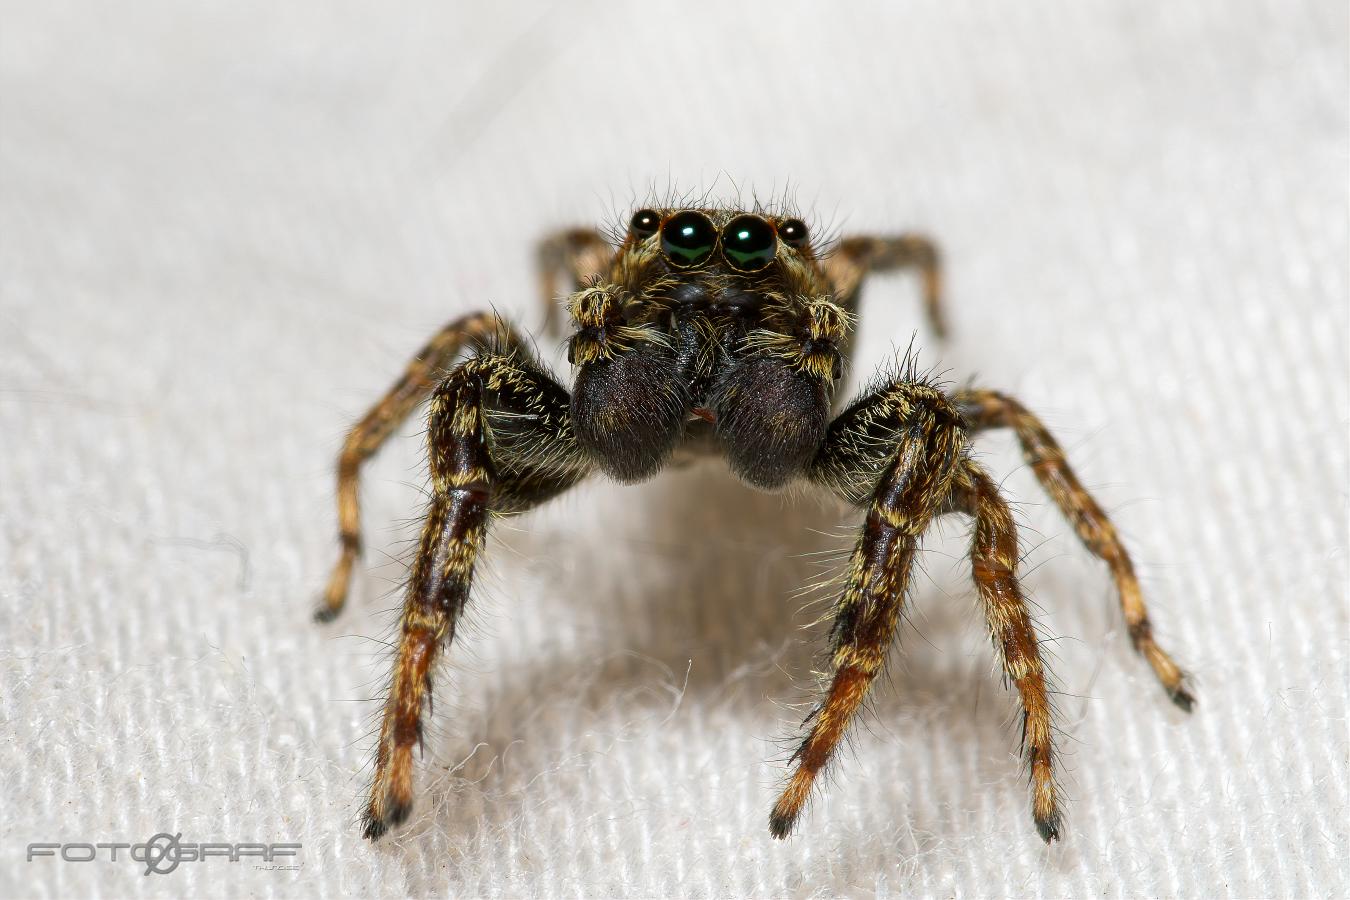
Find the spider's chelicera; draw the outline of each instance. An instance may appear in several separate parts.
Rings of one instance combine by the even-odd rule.
[[[373,840],[407,817],[413,801],[413,748],[420,743],[436,657],[451,644],[492,516],[520,513],[556,496],[597,471],[625,484],[651,478],[680,452],[721,454],[743,482],[770,491],[803,480],[833,493],[859,510],[863,518],[830,631],[830,678],[792,761],[792,772],[768,819],[773,835],[786,837],[880,670],[901,616],[920,538],[937,517],[955,513],[973,521],[970,563],[1000,666],[1020,697],[1034,821],[1046,842],[1060,837],[1061,822],[1046,671],[1017,575],[1018,543],[1012,515],[995,481],[968,453],[972,437],[988,429],[1012,428],[1035,475],[1091,552],[1109,565],[1131,639],[1176,704],[1189,711],[1193,703],[1183,672],[1156,643],[1130,558],[1106,515],[1073,474],[1060,447],[1036,417],[1012,397],[988,389],[948,392],[909,373],[891,377],[834,413],[834,390],[847,356],[863,278],[869,272],[913,267],[921,276],[929,322],[942,335],[939,256],[932,242],[919,235],[844,238],[829,254],[818,253],[806,224],[797,218],[718,208],[638,209],[616,247],[596,230],[568,230],[546,239],[539,248],[543,293],[551,302],[558,273],[567,272],[575,288],[565,302],[574,327],[567,350],[576,375],[570,392],[549,374],[510,325],[488,312],[453,321],[416,355],[401,379],[349,434],[337,466],[341,552],[318,618],[334,618],[345,603],[360,541],[358,469],[418,405],[430,397],[427,431],[432,494],[406,594],[363,830]]]

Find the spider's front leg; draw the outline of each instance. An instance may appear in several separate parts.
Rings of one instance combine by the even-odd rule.
[[[864,525],[850,560],[846,586],[838,602],[831,637],[832,680],[827,694],[808,718],[810,730],[793,757],[796,767],[770,816],[770,831],[779,839],[791,832],[818,775],[825,767],[882,668],[904,604],[920,536],[947,501],[954,476],[964,460],[965,437],[959,415],[939,390],[919,383],[899,381],[857,401],[831,424],[810,472],[811,478],[867,510]]]
[[[441,382],[432,396],[428,418],[428,447],[431,481],[431,497],[405,597],[393,671],[379,735],[369,803],[364,816],[364,836],[373,840],[408,817],[412,802],[412,750],[421,742],[423,708],[431,703],[431,673],[439,652],[453,640],[456,624],[469,595],[475,562],[482,548],[491,514],[521,511],[570,487],[590,469],[573,436],[567,391],[518,351],[510,355],[483,355],[463,363]]]

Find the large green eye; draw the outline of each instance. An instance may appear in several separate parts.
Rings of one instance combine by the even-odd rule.
[[[661,249],[667,260],[676,268],[692,268],[703,264],[712,255],[717,239],[717,234],[711,221],[704,214],[688,210],[679,213],[666,220],[661,229]]]
[[[761,217],[747,214],[732,219],[724,228],[722,234],[723,253],[729,264],[738,271],[749,272],[761,270],[770,264],[776,256],[777,243],[774,228]]]
[[[645,239],[656,233],[660,227],[660,217],[655,211],[648,209],[642,209],[634,213],[630,222],[630,230],[639,239]]]

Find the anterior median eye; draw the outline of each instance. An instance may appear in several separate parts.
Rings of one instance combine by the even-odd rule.
[[[630,230],[638,239],[645,239],[656,233],[660,227],[660,217],[655,211],[648,209],[643,209],[635,212],[630,222]]]
[[[717,234],[712,222],[703,214],[695,211],[688,210],[675,214],[661,226],[661,249],[668,261],[677,268],[692,268],[703,264],[711,255],[716,244]]]
[[[747,214],[732,219],[724,228],[722,234],[723,254],[733,268],[743,272],[759,271],[769,265],[776,255],[777,243],[775,233],[771,225],[761,217]]]

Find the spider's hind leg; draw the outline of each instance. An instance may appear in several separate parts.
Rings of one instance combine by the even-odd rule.
[[[1012,397],[990,390],[968,390],[957,393],[953,398],[970,424],[972,432],[1004,427],[1014,429],[1025,458],[1041,485],[1052,498],[1088,550],[1107,564],[1117,585],[1119,600],[1133,647],[1146,659],[1169,696],[1177,706],[1189,712],[1195,703],[1184,672],[1157,643],[1132,561],[1109,518],[1080,482],[1068,464],[1062,449],[1038,418]]]

